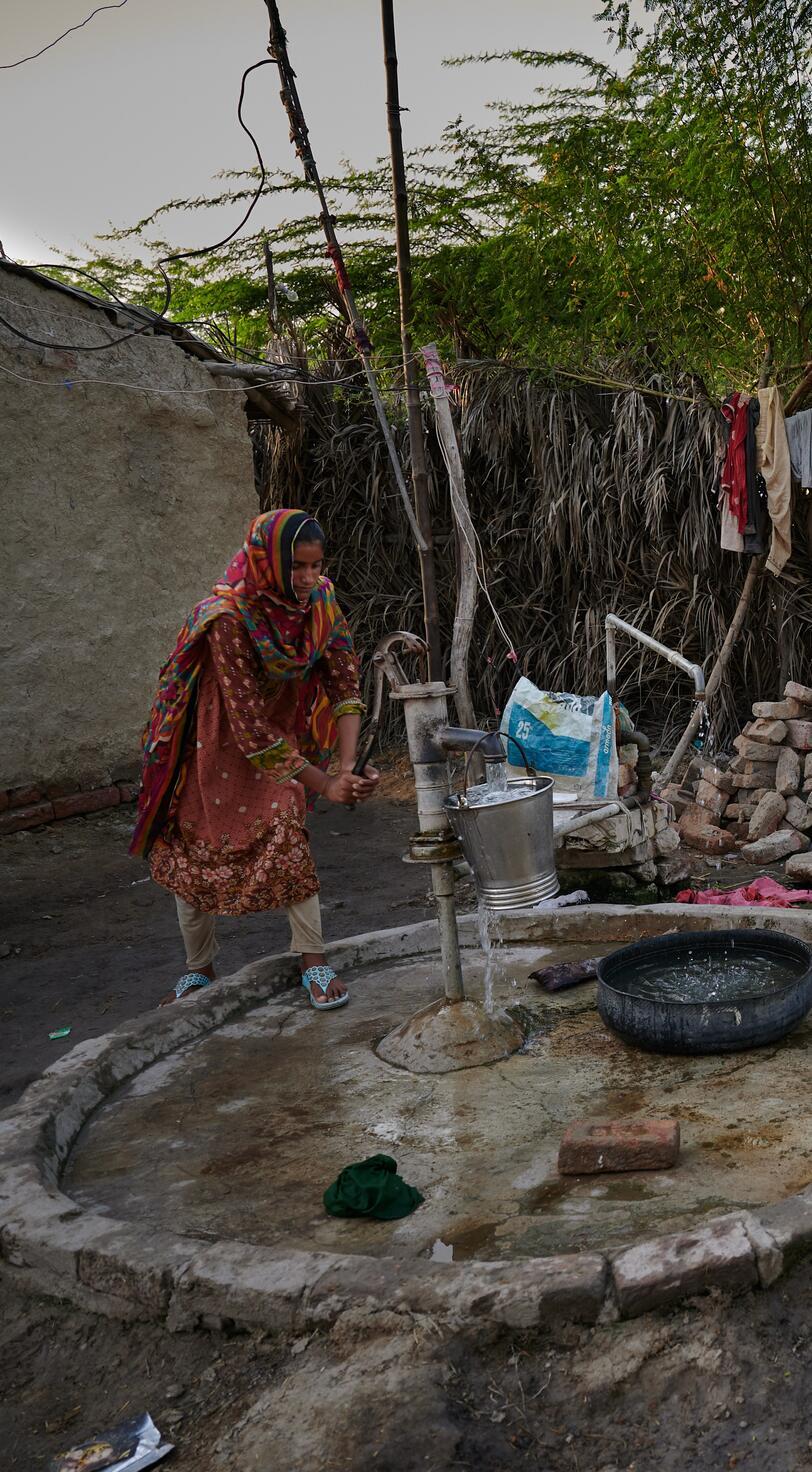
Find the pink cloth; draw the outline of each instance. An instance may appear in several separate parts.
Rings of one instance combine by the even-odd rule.
[[[675,902],[689,904],[731,906],[756,906],[786,908],[799,903],[812,903],[812,890],[789,889],[768,876],[762,876],[747,884],[730,891],[707,890],[703,891],[685,889],[676,895]]]

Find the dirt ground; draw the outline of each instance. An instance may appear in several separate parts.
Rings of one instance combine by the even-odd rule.
[[[126,853],[135,809],[127,806],[88,818],[79,818],[0,838],[0,1108],[6,1108],[44,1068],[83,1039],[106,1031],[155,1004],[185,970],[173,896],[152,882],[145,865]],[[412,806],[396,798],[401,789],[396,776],[387,775],[383,796],[354,810],[320,804],[309,824],[321,884],[325,934],[328,940],[427,917],[428,872],[422,866],[402,863],[408,837],[417,825]],[[282,911],[220,920],[218,968],[226,975],[260,955],[286,950],[289,944],[289,927]],[[70,1026],[69,1037],[50,1041],[49,1033]]]
[[[10,1472],[36,1472],[59,1450],[124,1417],[147,1410],[178,1447],[169,1464],[193,1472],[323,1472],[535,1469],[539,1472],[806,1472],[812,1469],[812,1272],[803,1264],[773,1289],[728,1300],[712,1297],[629,1324],[534,1335],[447,1336],[430,1323],[345,1315],[330,1333],[291,1343],[267,1335],[169,1334],[154,1325],[109,1323],[64,1304],[33,1299],[0,1280],[0,1466]],[[150,1006],[178,975],[182,959],[171,897],[150,883],[125,851],[131,808],[1,840],[0,930],[0,1103],[7,1104],[60,1052]],[[428,915],[426,871],[400,862],[414,817],[411,805],[396,800],[390,795],[353,813],[334,808],[315,814],[311,829],[322,882],[327,935],[332,938]],[[288,943],[284,917],[258,917],[221,923],[222,968],[229,970]],[[65,1041],[49,1041],[48,1032],[70,1025]]]
[[[287,1344],[270,1336],[168,1335],[151,1325],[110,1323],[58,1304],[21,1298],[0,1285],[0,1354],[2,1466],[10,1472],[34,1472],[59,1450],[118,1419],[147,1409],[178,1450],[168,1464],[195,1472],[442,1472],[448,1469],[551,1472],[805,1472],[812,1466],[811,1281],[808,1268],[800,1268],[776,1289],[727,1302],[710,1298],[628,1324],[530,1335],[444,1337],[430,1322],[401,1322],[392,1314],[369,1320],[341,1319],[330,1333]]]

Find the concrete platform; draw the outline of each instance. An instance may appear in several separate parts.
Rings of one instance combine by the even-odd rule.
[[[430,923],[359,936],[328,947],[329,960],[354,983],[352,1007],[325,1017],[304,1010],[293,957],[266,956],[185,1003],[146,1014],[76,1048],[53,1064],[0,1119],[0,1275],[20,1286],[120,1318],[160,1320],[172,1331],[243,1327],[296,1335],[335,1324],[346,1314],[375,1326],[382,1312],[412,1326],[528,1329],[632,1317],[711,1289],[730,1292],[774,1284],[791,1261],[812,1251],[812,1193],[803,1105],[810,1034],[805,1026],[771,1052],[714,1060],[670,1060],[631,1052],[603,1031],[588,991],[547,999],[526,982],[526,971],[541,958],[572,957],[677,930],[740,927],[782,930],[812,942],[812,915],[804,912],[592,905],[502,919],[506,951],[495,994],[528,1013],[536,1034],[525,1052],[486,1069],[420,1078],[381,1064],[371,1047],[377,1035],[435,991],[437,927]],[[563,1123],[597,1105],[621,1118],[655,1109],[681,1118],[686,1149],[681,1165],[664,1176],[556,1180],[552,1163]],[[394,1226],[330,1221],[321,1215],[321,1190],[347,1158],[387,1149],[428,1199],[414,1216]],[[486,989],[475,916],[460,925],[466,972]]]
[[[63,1180],[64,1191],[83,1206],[142,1227],[212,1241],[231,1239],[274,1249],[428,1259],[437,1241],[451,1248],[454,1261],[536,1257],[609,1248],[688,1228],[713,1214],[770,1204],[803,1189],[812,1179],[812,1126],[798,1104],[812,1085],[812,1026],[808,1021],[779,1046],[715,1058],[668,1058],[631,1049],[604,1027],[595,1008],[594,984],[549,997],[527,975],[535,966],[615,949],[590,939],[511,944],[499,951],[492,981],[496,1005],[522,1007],[532,1035],[524,1051],[492,1066],[443,1076],[413,1076],[382,1062],[373,1049],[379,1038],[439,993],[431,954],[362,965],[351,973],[352,1004],[332,1014],[317,1014],[297,991],[274,998],[157,1062],[102,1105],[79,1137]],[[556,1162],[561,1135],[574,1118],[669,1117],[680,1120],[683,1152],[675,1170],[600,1177],[558,1177]],[[344,1165],[379,1151],[395,1156],[401,1174],[427,1197],[421,1209],[399,1223],[335,1220],[324,1213],[321,1194]],[[465,950],[466,979],[471,995],[483,995],[485,960],[479,950]]]

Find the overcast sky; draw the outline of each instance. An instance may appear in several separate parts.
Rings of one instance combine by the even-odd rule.
[[[252,165],[252,148],[236,122],[236,102],[242,69],[265,55],[268,16],[262,0],[130,0],[122,9],[105,11],[37,60],[0,74],[0,134],[3,144],[0,238],[8,256],[35,262],[56,259],[61,251],[74,251],[109,226],[132,223],[171,198],[206,193],[217,170]],[[483,120],[489,98],[530,96],[531,73],[510,64],[442,69],[444,55],[519,47],[586,50],[607,57],[603,29],[593,18],[599,0],[396,0],[402,102],[410,108],[403,121],[406,147],[431,143],[449,119]],[[387,150],[379,0],[279,0],[317,162],[325,174],[346,158],[363,167]],[[36,50],[92,11],[95,0],[5,0],[0,7],[0,62],[9,63]],[[268,167],[291,167],[294,162],[274,69],[268,67],[249,78],[245,117],[259,138]],[[229,230],[233,210],[169,218],[160,227],[174,245],[200,245]],[[262,220],[273,225],[273,205],[264,202]]]

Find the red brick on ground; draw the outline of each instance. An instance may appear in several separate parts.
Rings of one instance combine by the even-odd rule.
[[[122,803],[128,803],[136,801],[139,793],[139,783],[117,783]]]
[[[663,1119],[634,1119],[601,1121],[577,1121],[568,1127],[561,1142],[558,1158],[559,1174],[587,1174],[636,1170],[665,1170],[674,1166],[678,1158],[680,1145],[679,1121]]]
[[[75,781],[68,779],[60,781],[45,786],[45,797],[51,800],[72,795],[76,791],[77,785]]]
[[[120,803],[121,797],[118,787],[112,786],[93,791],[76,793],[68,797],[55,799],[53,804],[54,816],[59,819],[107,809]]]
[[[29,784],[8,790],[9,805],[13,808],[29,807],[42,801],[44,796],[43,791],[39,787]]]
[[[49,802],[40,802],[27,807],[11,808],[0,816],[0,834],[7,834],[39,826],[53,821],[54,815],[53,805]]]

